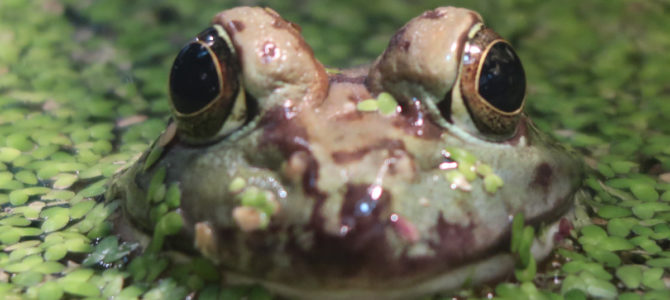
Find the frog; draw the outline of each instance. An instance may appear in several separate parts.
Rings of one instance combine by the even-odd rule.
[[[158,247],[190,257],[203,257],[217,266],[226,284],[255,283],[282,297],[301,299],[410,299],[504,279],[514,270],[515,259],[509,248],[513,216],[523,215],[525,223],[543,232],[534,238],[531,253],[539,261],[549,256],[573,211],[575,197],[583,177],[582,163],[578,156],[537,128],[524,110],[526,99],[526,76],[520,60],[510,43],[484,24],[482,17],[475,11],[454,7],[439,7],[414,17],[391,37],[386,49],[370,64],[348,68],[325,68],[301,35],[301,28],[268,7],[237,7],[218,12],[209,26],[184,46],[174,59],[169,78],[169,102],[172,115],[164,132],[139,159],[112,179],[107,197],[121,202],[113,230],[126,240],[144,240],[143,246],[150,249],[167,214],[179,223]]]

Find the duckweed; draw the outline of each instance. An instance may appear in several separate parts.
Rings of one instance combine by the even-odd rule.
[[[235,177],[230,183],[228,187],[229,192],[234,193],[238,193],[242,191],[245,188],[246,184],[246,180],[243,178],[239,177]]]
[[[605,205],[601,207],[599,207],[597,212],[599,216],[600,216],[606,219],[619,218],[630,216],[632,213],[630,209],[627,209],[623,207],[612,205]]]
[[[44,275],[36,272],[20,272],[22,273],[15,274],[12,278],[12,283],[17,284],[17,285],[27,287],[35,285],[42,281],[44,277]]]
[[[630,187],[631,191],[637,198],[643,201],[651,202],[652,201],[656,201],[659,197],[659,193],[655,190],[654,185],[642,183],[636,183]]]
[[[162,155],[163,151],[164,148],[160,146],[154,146],[149,153],[146,158],[144,165],[144,170],[146,171],[153,166],[153,165],[158,159]]]
[[[85,200],[80,202],[73,205],[70,209],[69,213],[71,218],[74,219],[79,219],[85,216],[96,204],[96,202],[92,200]]]
[[[101,180],[90,185],[78,192],[77,196],[84,198],[88,198],[98,196],[103,194],[106,190],[106,188],[107,180]]]
[[[3,162],[11,162],[15,160],[21,153],[21,151],[17,149],[10,147],[0,147],[0,161]]]
[[[45,260],[50,261],[56,261],[60,260],[66,256],[67,252],[67,246],[62,244],[58,244],[60,245],[54,245],[49,247],[45,250],[44,255]]]
[[[379,110],[381,113],[386,115],[391,114],[395,112],[398,105],[397,101],[396,101],[392,95],[386,92],[383,92],[378,95],[377,99]]]
[[[97,244],[87,258],[82,261],[83,266],[89,267],[99,263],[108,264],[112,263],[126,256],[138,246],[137,244],[131,244],[123,243],[119,245],[117,236],[107,236]]]
[[[664,283],[662,278],[664,271],[662,268],[651,268],[646,270],[642,274],[642,284],[650,289],[654,289],[658,290],[667,288]]]
[[[377,100],[373,99],[367,99],[357,103],[357,109],[358,111],[367,112],[376,111],[379,109],[379,105]],[[2,160],[1,158],[0,156],[0,160]]]
[[[56,300],[62,298],[64,293],[62,287],[55,282],[51,281],[52,282],[46,282],[38,288],[38,299],[43,300]]]
[[[378,111],[385,115],[390,115],[396,112],[398,104],[392,95],[386,92],[383,92],[378,95],[376,99],[366,99],[357,103],[357,110],[363,112],[371,112]]]
[[[239,196],[240,204],[244,206],[251,207],[261,210],[264,213],[271,216],[279,209],[273,194],[269,191],[264,190],[254,187],[247,187]]]
[[[441,152],[444,157],[457,163],[457,170],[448,170],[445,174],[446,180],[450,183],[452,188],[457,188],[464,191],[471,191],[471,184],[478,176],[482,177],[482,183],[484,187],[484,190],[491,194],[495,193],[504,183],[501,177],[494,173],[492,168],[488,165],[481,162],[471,153],[464,149],[454,147],[450,147]]]
[[[172,183],[168,189],[167,189],[165,197],[165,203],[167,204],[168,208],[173,209],[179,207],[181,200],[180,201],[181,195],[181,191],[180,191],[178,183]]]
[[[498,175],[494,174],[489,174],[484,177],[484,186],[486,191],[491,194],[494,194],[497,190],[499,188],[503,185],[503,181]]]
[[[53,176],[51,179],[54,180],[52,184],[52,187],[56,189],[66,189],[68,188],[78,180],[78,176],[74,174],[64,173],[60,174],[58,174]]]
[[[147,198],[155,202],[160,202],[163,200],[164,192],[161,196],[159,193],[159,198],[156,197],[157,192],[160,188],[164,188],[164,182],[166,175],[166,168],[161,166],[154,174],[150,182],[149,186],[147,190]]]

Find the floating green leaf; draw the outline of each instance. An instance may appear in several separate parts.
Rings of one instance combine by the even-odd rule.
[[[17,206],[25,204],[28,201],[29,195],[25,190],[15,190],[9,193],[9,200],[12,205]]]
[[[159,202],[163,200],[163,198],[156,199],[156,195],[158,190],[163,186],[164,190],[164,182],[166,175],[166,168],[163,166],[157,170],[153,175],[150,181],[149,186],[147,189],[147,198],[154,202]],[[158,195],[160,196],[164,196],[164,193]]]
[[[238,193],[242,191],[245,188],[246,184],[246,180],[243,178],[239,177],[235,177],[230,183],[228,187],[229,192],[234,193]]]
[[[378,111],[379,107],[377,100],[373,99],[367,99],[357,103],[357,107],[356,105],[358,111],[367,112]]]
[[[69,213],[69,209],[61,207],[52,207],[54,208],[49,208],[42,211],[41,216],[45,219],[42,224],[41,229],[46,233],[58,230],[66,226],[70,219]]]
[[[18,157],[21,153],[21,151],[17,149],[9,147],[0,147],[0,162],[11,162]]]
[[[98,287],[91,283],[78,281],[76,282],[64,282],[62,286],[63,290],[69,294],[76,296],[89,297],[97,297],[100,295],[100,291]]]
[[[92,197],[97,196],[103,194],[106,190],[106,184],[109,182],[105,179],[96,182],[88,186],[79,192],[78,195],[80,195],[83,197]]]
[[[660,290],[661,289],[666,289],[665,283],[662,278],[664,271],[662,268],[651,268],[643,271],[642,278],[642,284],[648,288]]]
[[[641,183],[637,183],[633,185],[630,188],[634,195],[640,200],[649,202],[650,201],[655,201],[659,198],[659,194],[658,193],[653,186],[653,185]]]
[[[16,274],[12,277],[12,283],[19,285],[28,287],[29,286],[33,286],[37,284],[43,280],[43,274],[36,272],[24,272]]]
[[[381,113],[386,115],[391,114],[395,112],[397,107],[397,103],[393,96],[390,94],[386,92],[381,92],[377,97],[378,106],[379,110]]]
[[[511,231],[511,247],[510,251],[513,253],[518,253],[520,244],[523,237],[524,220],[524,216],[522,212],[518,212],[513,219]]]
[[[33,268],[31,271],[43,274],[54,274],[62,272],[65,268],[66,267],[57,262],[53,261],[47,261]]]
[[[642,270],[639,266],[635,265],[625,265],[616,269],[616,275],[628,288],[633,289],[637,288],[641,284],[642,278]]]
[[[52,185],[54,189],[65,189],[71,186],[78,178],[78,176],[73,174],[66,173],[62,173],[57,175],[53,177],[54,181]]]
[[[176,208],[179,207],[181,200],[180,201],[181,196],[181,192],[178,183],[172,183],[168,189],[165,196],[165,202],[170,209]]]
[[[37,178],[33,172],[28,170],[21,170],[15,174],[15,178],[19,181],[26,184],[32,185],[37,184],[38,181]]]
[[[492,173],[487,175],[484,178],[484,184],[485,190],[489,193],[494,194],[503,184],[503,180],[497,175]]]
[[[44,282],[44,284],[38,288],[38,300],[57,300],[62,298],[64,293],[62,288],[59,284],[54,281]]]
[[[625,217],[630,215],[633,213],[628,209],[623,207],[612,205],[605,205],[599,208],[598,209],[598,215],[606,219],[617,218]]]
[[[56,261],[62,259],[67,253],[67,246],[63,244],[57,244],[47,248],[44,253],[44,256],[45,260],[50,261]]]
[[[147,156],[143,168],[144,172],[151,168],[160,157],[162,155],[164,147],[159,146],[155,145],[151,150]]]
[[[127,255],[139,245],[135,244],[122,243],[120,246],[118,243],[118,238],[115,236],[108,236],[103,239],[95,246],[93,251],[89,255],[82,263],[83,266],[92,266],[101,262],[106,263],[112,263],[118,260]]]

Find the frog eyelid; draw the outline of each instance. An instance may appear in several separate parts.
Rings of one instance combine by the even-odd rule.
[[[481,30],[483,26],[484,28],[484,24],[480,22],[477,23],[473,25],[472,26],[468,32],[467,39],[468,37],[468,41],[474,38],[477,33]]]
[[[225,41],[233,56],[233,57],[237,58],[237,53],[233,43],[230,37],[225,29],[221,25],[217,24],[213,24],[212,26],[217,32],[219,37],[220,37]]]

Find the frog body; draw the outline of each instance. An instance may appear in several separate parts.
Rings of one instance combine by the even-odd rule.
[[[300,37],[299,28],[269,9],[241,7],[219,12],[212,25],[181,51],[172,69],[170,86],[173,120],[157,142],[135,164],[113,179],[109,199],[122,199],[122,218],[117,224],[118,232],[133,230],[150,234],[156,226],[156,198],[150,188],[158,173],[165,172],[163,184],[178,187],[180,204],[169,208],[180,216],[184,224],[166,245],[192,255],[199,253],[217,264],[231,282],[258,282],[280,295],[309,299],[373,299],[410,298],[460,287],[464,282],[479,283],[504,277],[514,268],[509,246],[511,219],[521,211],[530,225],[547,225],[547,235],[537,239],[532,253],[540,260],[550,252],[559,220],[569,212],[582,175],[579,160],[536,129],[522,108],[525,101],[525,75],[510,45],[485,26],[478,13],[454,7],[441,7],[416,17],[397,32],[382,55],[370,65],[349,69],[326,69],[314,57],[311,49]],[[491,77],[492,88],[481,76]],[[213,82],[217,87],[203,92]]]

